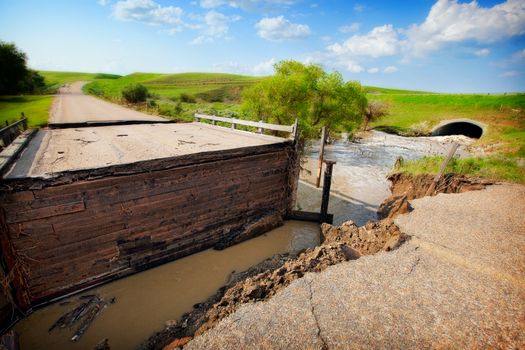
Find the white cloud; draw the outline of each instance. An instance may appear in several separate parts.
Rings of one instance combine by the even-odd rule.
[[[474,51],[474,54],[479,57],[484,57],[488,56],[491,52],[490,49],[486,48],[485,48]]]
[[[347,61],[344,65],[347,70],[353,73],[359,73],[365,70],[364,69],[364,68],[356,62],[352,61]]]
[[[277,60],[273,58],[270,59],[251,66],[244,65],[237,62],[230,62],[218,64],[213,64],[213,71],[227,72],[231,73],[252,75],[261,76],[269,75],[273,73],[274,69],[273,67]]]
[[[489,8],[482,7],[475,1],[468,3],[460,3],[456,0],[438,0],[433,6],[424,22],[419,25],[414,25],[407,30],[407,48],[410,53],[416,56],[422,56],[432,51],[437,50],[449,43],[472,40],[482,43],[489,43],[525,33],[525,2],[521,0],[509,0]]]
[[[374,58],[386,56],[392,56],[398,52],[399,42],[398,35],[391,25],[386,25],[374,28],[368,33],[364,35],[354,35],[341,44],[338,43],[328,46],[327,50],[335,56],[342,57],[351,57],[366,56]]]
[[[386,73],[393,73],[398,71],[399,69],[395,66],[386,66],[388,67],[384,68],[383,72]]]
[[[252,72],[255,75],[268,75],[272,74],[274,70],[274,66],[277,62],[273,57],[269,60],[264,62],[262,62],[258,64],[253,67]]]
[[[98,4],[102,6],[106,6],[109,2],[109,0],[98,0]]]
[[[517,71],[506,71],[499,75],[499,77],[506,78],[514,77],[519,75],[520,73]]]
[[[192,25],[191,28],[200,30],[201,34],[190,42],[191,44],[195,45],[212,42],[218,38],[225,38],[229,31],[229,23],[232,22],[237,21],[241,18],[238,16],[227,16],[219,12],[213,10],[206,13],[204,17],[200,18],[202,24]]]
[[[342,33],[349,33],[356,32],[358,31],[360,27],[360,23],[353,22],[352,24],[339,27],[338,31],[339,30]]]
[[[118,1],[113,7],[113,17],[119,20],[126,21],[134,21],[157,25],[182,25],[182,18],[183,11],[180,7],[170,6],[162,6],[152,0],[124,0],[122,1]]]
[[[375,67],[371,68],[370,67],[367,71],[368,73],[373,74],[377,73],[379,72],[379,68]]]
[[[355,11],[360,13],[364,11],[366,7],[364,5],[360,4],[355,4],[353,8],[354,10]]]
[[[282,16],[269,18],[269,17],[261,19],[255,26],[258,35],[264,39],[274,41],[279,41],[293,39],[300,39],[308,37],[311,33],[309,26],[304,24],[296,24],[290,22]]]
[[[525,49],[523,49],[516,52],[512,55],[512,59],[515,61],[520,61],[525,59]]]
[[[294,4],[297,0],[200,0],[200,6],[207,9],[214,8],[222,6],[228,6],[234,8],[239,8],[245,10],[252,10],[256,9],[258,5],[269,6],[289,6]]]

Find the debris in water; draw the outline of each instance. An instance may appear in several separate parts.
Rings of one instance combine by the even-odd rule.
[[[83,302],[72,310],[67,312],[63,315],[49,328],[48,332],[50,332],[57,328],[70,328],[78,323],[80,324],[70,340],[75,342],[79,340],[99,314],[110,304],[113,304],[117,301],[115,297],[110,298],[109,303],[95,294],[91,294],[89,295],[84,295],[79,297],[78,300]],[[69,304],[71,301],[61,303],[61,305]],[[102,342],[98,345],[103,345]]]

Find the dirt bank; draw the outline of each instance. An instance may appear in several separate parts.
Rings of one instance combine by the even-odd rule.
[[[349,221],[338,227],[326,224],[322,224],[322,234],[323,242],[320,246],[306,250],[295,257],[288,255],[280,255],[266,261],[241,274],[233,274],[230,283],[218,290],[216,294],[203,303],[195,305],[195,310],[183,316],[181,321],[169,323],[164,330],[154,335],[140,347],[144,349],[161,349],[168,345],[169,350],[185,344],[194,336],[201,334],[214,326],[222,319],[236,311],[241,304],[252,302],[266,300],[295,280],[302,277],[306,272],[319,272],[342,261],[357,259],[361,256],[394,249],[400,245],[406,238],[392,221],[388,219],[377,222],[370,222],[365,226],[357,227],[353,222]]]
[[[411,211],[409,200],[420,198],[425,196],[434,179],[434,175],[430,174],[413,175],[404,173],[395,173],[388,176],[387,178],[391,183],[390,189],[391,195],[383,201],[378,210],[378,219],[393,218],[399,215]],[[440,193],[462,193],[475,190],[480,190],[494,183],[493,181],[471,178],[460,175],[452,174],[445,174],[438,182],[435,189],[431,195],[436,195]]]

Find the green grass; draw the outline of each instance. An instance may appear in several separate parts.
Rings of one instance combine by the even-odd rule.
[[[525,183],[525,159],[518,157],[511,157],[499,154],[482,157],[473,157],[460,159],[454,158],[448,165],[445,171],[450,173],[454,173],[473,177],[521,183]],[[397,171],[408,173],[415,175],[422,174],[436,174],[444,158],[440,156],[429,156],[418,160],[405,162]]]
[[[46,125],[48,121],[48,112],[53,100],[53,96],[45,95],[32,95],[30,96],[0,96],[0,123],[3,127],[6,123],[6,122],[11,123],[19,119],[22,112],[28,117],[29,125],[31,127],[37,127]]]
[[[214,101],[212,100],[230,101],[234,103],[239,102],[242,89],[252,84],[260,79],[255,77],[232,74],[220,73],[190,73],[168,74],[142,73],[135,73],[116,79],[102,79],[93,81],[85,87],[85,91],[96,95],[103,96],[107,98],[116,99],[120,98],[122,89],[127,85],[134,83],[140,83],[146,86],[153,95],[160,99],[177,99],[183,92],[204,101]]]

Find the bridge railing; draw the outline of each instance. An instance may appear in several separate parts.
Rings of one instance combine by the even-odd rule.
[[[293,125],[282,125],[267,123],[260,121],[259,122],[240,119],[234,118],[229,118],[212,115],[209,115],[197,113],[195,115],[195,120],[198,122],[205,120],[211,121],[211,125],[215,125],[219,122],[227,123],[231,125],[231,129],[237,129],[237,126],[240,125],[252,127],[256,128],[256,133],[263,134],[265,130],[269,130],[289,133],[289,138],[295,140],[297,137],[298,128],[297,130],[297,119]]]
[[[6,121],[6,126],[0,130],[0,151],[6,147],[14,141],[23,131],[27,129],[28,125],[27,119],[22,112],[21,119],[16,122],[9,125]]]

